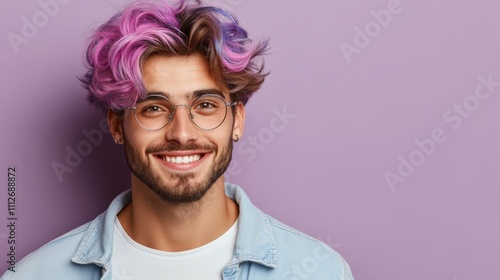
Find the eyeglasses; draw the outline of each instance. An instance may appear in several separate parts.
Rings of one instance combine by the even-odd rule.
[[[230,103],[225,101],[222,97],[212,94],[204,94],[194,100],[191,105],[181,104],[174,106],[171,103],[165,96],[157,94],[151,94],[145,99],[139,102],[135,106],[129,109],[134,110],[134,116],[139,125],[145,129],[151,131],[159,130],[165,127],[171,122],[178,107],[185,107],[189,108],[189,118],[191,122],[201,129],[206,130],[212,130],[217,128],[224,122],[227,115],[227,107],[236,105],[237,102]]]

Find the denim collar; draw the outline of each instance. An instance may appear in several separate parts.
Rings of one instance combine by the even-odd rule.
[[[225,194],[239,205],[238,233],[236,241],[236,245],[233,260],[225,267],[231,270],[235,270],[242,262],[252,262],[273,268],[277,267],[276,244],[269,216],[265,214],[254,206],[248,197],[240,187],[226,182],[225,187]],[[114,224],[115,216],[132,200],[131,190],[129,189],[116,197],[112,202],[106,212],[100,215],[90,223],[78,248],[72,259],[73,262],[79,264],[94,264],[103,268],[105,273],[109,269],[112,251]]]

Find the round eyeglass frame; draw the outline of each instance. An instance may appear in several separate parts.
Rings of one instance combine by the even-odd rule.
[[[227,111],[228,113],[227,106],[234,106],[238,103],[237,101],[233,102],[228,102],[223,98],[217,95],[213,94],[205,94],[196,98],[190,105],[184,104],[179,104],[171,107],[172,111],[168,116],[168,120],[166,124],[156,129],[151,129],[144,126],[139,120],[137,116],[136,107],[138,105],[128,108],[134,111],[134,117],[136,121],[140,126],[146,130],[151,131],[157,131],[162,129],[169,125],[172,121],[178,107],[185,107],[189,108],[189,120],[197,127],[205,131],[213,130],[217,128],[222,125],[227,117]],[[194,120],[194,116],[191,111],[192,109],[192,105],[199,99],[207,96],[214,97],[222,100],[226,110],[224,116],[224,117],[220,123],[214,127],[209,129],[204,128],[198,125]],[[153,97],[157,97],[165,99],[168,103],[172,104],[164,95],[158,94],[150,94],[147,98]]]

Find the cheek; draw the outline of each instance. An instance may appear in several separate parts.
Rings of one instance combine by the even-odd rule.
[[[217,129],[221,131],[219,131],[212,136],[211,139],[219,148],[219,150],[223,147],[227,146],[232,140],[232,125],[228,125],[223,127],[222,126]]]
[[[124,119],[122,129],[126,139],[129,145],[135,149],[144,149],[147,145],[153,139],[156,134],[154,133],[146,133],[142,127],[137,123],[132,114]]]

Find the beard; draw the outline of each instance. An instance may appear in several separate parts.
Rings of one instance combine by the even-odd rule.
[[[140,152],[129,144],[124,136],[124,143],[127,163],[132,173],[146,185],[151,190],[164,201],[175,204],[188,203],[194,202],[200,200],[212,186],[224,173],[227,169],[231,161],[233,145],[231,137],[227,143],[221,150],[219,156],[219,149],[214,144],[194,144],[182,145],[177,142],[173,142],[159,145],[152,145],[146,148],[146,154],[175,151],[203,150],[214,152],[214,159],[208,171],[203,174],[198,174],[194,172],[184,173],[175,173],[169,174],[169,180],[163,179],[163,176],[154,170],[149,159],[143,159]]]

